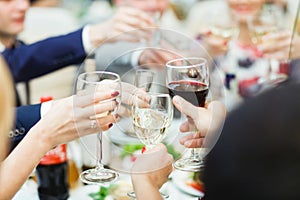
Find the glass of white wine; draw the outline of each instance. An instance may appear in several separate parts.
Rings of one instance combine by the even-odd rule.
[[[111,89],[115,91],[118,91],[119,95],[113,98],[102,101],[98,103],[101,104],[108,103],[111,101],[116,101],[119,106],[121,95],[121,83],[119,75],[115,73],[103,71],[92,71],[90,72],[83,73],[78,76],[76,86],[76,94],[79,95],[82,93],[87,93],[94,94],[98,90]],[[80,176],[81,181],[87,184],[96,184],[100,185],[107,184],[114,182],[118,179],[119,175],[116,171],[109,169],[105,168],[101,161],[102,161],[102,132],[100,128],[94,130],[98,131],[98,139],[97,154],[96,152],[97,158],[96,167],[91,169],[86,170],[81,173]],[[94,122],[96,118],[102,118],[104,114],[99,114],[90,117]],[[117,105],[115,112],[118,108]]]
[[[277,42],[269,38],[267,40],[263,37],[271,33],[276,33],[284,30],[283,20],[283,15],[281,11],[281,10],[274,6],[270,5],[265,5],[261,12],[257,15],[248,18],[248,25],[249,29],[251,32],[252,41],[255,46],[261,45],[264,44],[269,44]],[[273,68],[271,59],[267,59],[267,64],[268,69],[267,80],[263,80],[265,84],[266,83],[270,84],[270,85],[279,83],[285,80],[286,80],[287,76],[284,74],[277,73]]]
[[[173,106],[171,98],[169,94],[159,93],[148,93],[150,98],[149,102],[142,102],[138,96],[134,96],[134,103],[132,107],[132,114],[134,131],[141,142],[146,145],[146,149],[151,149],[156,145],[162,142],[163,138],[164,139],[173,119]],[[135,198],[135,192],[129,192],[128,195],[130,197]],[[161,192],[162,198],[167,198],[170,196]]]

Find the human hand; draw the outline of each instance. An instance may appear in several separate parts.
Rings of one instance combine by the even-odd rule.
[[[121,102],[122,103],[120,107],[117,112],[117,114],[123,117],[127,117],[131,116],[131,106],[133,105],[135,96],[138,96],[139,103],[143,105],[147,105],[147,101],[148,102],[150,97],[146,92],[145,90],[138,88],[130,83],[122,82],[121,84],[122,89]]]
[[[139,191],[145,189],[146,184],[151,186],[149,187],[153,187],[158,190],[168,179],[169,174],[172,172],[172,168],[173,158],[169,153],[168,155],[167,148],[163,144],[159,144],[152,149],[147,150],[144,154],[137,156],[137,157],[131,170],[131,177],[135,191],[138,197],[139,195]]]
[[[165,50],[164,47],[162,47],[158,49],[151,49],[151,48],[143,50],[139,58],[139,62],[138,62],[140,67],[145,68],[158,70],[162,70],[165,68],[165,64],[170,60],[172,60],[178,57],[178,56],[171,52]]]
[[[291,39],[292,33],[289,31],[279,31],[281,32],[270,33],[266,35],[262,38],[263,42],[262,44],[258,45],[258,49],[262,54],[265,58],[280,60],[284,60],[288,59],[289,55],[289,50],[291,44],[291,49],[292,57],[290,58],[299,58],[300,56],[300,38],[298,34],[295,34],[294,40],[292,42],[292,46],[291,43]]]
[[[106,100],[116,97],[119,93],[116,91],[108,90],[106,91],[99,91],[92,94],[86,94],[82,93],[79,95],[69,97],[58,100],[53,101],[52,105],[50,109],[40,120],[33,128],[35,133],[39,133],[40,142],[45,144],[45,146],[49,146],[49,150],[50,149],[59,144],[68,142],[82,136],[93,133],[99,132],[100,130],[104,131],[111,127],[113,122],[116,120],[116,116],[110,113],[116,108],[117,104],[116,101],[109,101],[102,103],[98,102]],[[91,127],[91,116],[100,115],[98,114],[103,114],[101,118],[95,118],[96,122],[95,127]]]
[[[215,36],[212,33],[209,29],[202,29],[198,34],[196,38],[197,39],[202,42],[202,44],[210,56],[213,58],[217,56],[224,55],[227,53],[228,49],[228,39],[225,39],[221,37]]]
[[[186,115],[188,120],[180,125],[180,132],[193,132],[188,135],[181,138],[180,143],[186,147],[191,148],[195,148],[203,146],[204,138],[209,134],[213,134],[225,120],[226,110],[224,104],[218,101],[213,101],[206,106],[208,107],[197,107],[188,102],[180,96],[174,96],[173,99],[173,103],[179,111]],[[197,132],[195,133],[195,129]]]
[[[101,44],[106,41],[111,42],[123,41],[134,42],[138,42],[142,39],[146,39],[151,37],[151,33],[144,28],[153,27],[154,23],[151,16],[144,12],[138,9],[131,7],[127,7],[123,6],[125,7],[120,7],[112,18],[104,22],[99,24],[91,25],[89,34],[91,42],[95,47]]]

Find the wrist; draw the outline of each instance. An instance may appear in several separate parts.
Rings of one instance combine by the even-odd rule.
[[[133,174],[131,177],[134,188],[143,187],[144,189],[144,187],[148,188],[146,187],[152,188],[158,190],[160,189],[158,185],[148,176],[146,175],[148,174]]]
[[[98,47],[100,45],[107,39],[107,35],[104,30],[106,30],[105,25],[106,24],[98,24],[90,26],[88,34],[89,35],[90,43],[94,48]]]

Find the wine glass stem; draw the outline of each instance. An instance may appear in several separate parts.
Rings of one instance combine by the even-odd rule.
[[[102,158],[102,138],[103,134],[102,131],[98,133],[97,136],[98,140],[97,151],[97,159],[96,166],[97,164],[96,168],[101,170],[105,168],[104,167],[102,163],[101,164]]]
[[[199,160],[199,156],[196,152],[195,154],[195,148],[192,148],[191,151],[191,156],[193,160]]]

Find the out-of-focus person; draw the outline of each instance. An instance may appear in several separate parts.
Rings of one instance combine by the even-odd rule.
[[[30,5],[29,0],[12,0],[10,1],[0,1],[0,51],[6,60],[11,71],[15,83],[27,81],[73,64],[80,64],[93,49],[104,43],[107,39],[112,37],[111,42],[117,42],[113,39],[122,40],[136,41],[148,36],[143,32],[137,31],[135,35],[125,38],[119,37],[113,38],[123,32],[149,26],[154,22],[138,10],[131,8],[122,8],[117,11],[113,17],[104,22],[95,24],[88,25],[80,29],[65,35],[50,38],[28,45],[17,39],[18,34],[24,29],[24,21]]]
[[[231,21],[236,23],[239,32],[229,41],[224,41],[223,45],[226,53],[220,54],[214,58],[219,69],[216,73],[222,76],[224,85],[215,85],[212,81],[212,87],[220,88],[225,85],[226,90],[226,105],[229,111],[233,109],[246,98],[254,96],[263,91],[267,88],[272,87],[277,85],[276,77],[282,77],[282,81],[288,76],[286,72],[280,68],[284,65],[280,65],[288,59],[288,53],[290,46],[295,49],[292,58],[296,57],[299,40],[297,35],[291,45],[291,27],[288,25],[292,23],[292,18],[286,18],[282,9],[276,5],[272,4],[267,4],[265,0],[236,1],[232,0],[216,0],[212,1],[202,1],[195,5],[191,11],[189,17],[191,23],[189,27],[193,29],[194,34],[200,33],[202,41],[210,40],[220,36],[221,31],[217,32],[217,29],[213,27],[214,21],[220,21],[223,12],[235,19]],[[278,23],[278,31],[267,34],[262,37],[262,43],[255,42],[255,36],[254,32],[251,28],[250,21],[263,13],[275,10],[273,20],[277,19],[276,23],[280,22],[286,27],[282,27]],[[213,19],[210,24],[205,23],[210,20],[205,19],[208,18]],[[203,34],[203,29],[208,32]],[[210,11],[215,9],[215,13]]]

